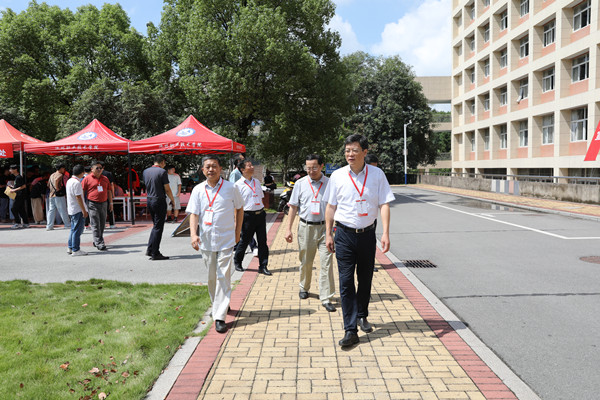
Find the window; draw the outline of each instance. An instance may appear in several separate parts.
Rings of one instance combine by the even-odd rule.
[[[471,115],[475,115],[475,102],[474,100],[469,102],[469,108]]]
[[[490,138],[489,129],[486,129],[483,136],[484,140],[484,150],[487,151],[489,150]]]
[[[484,31],[483,35],[484,43],[488,43],[490,39],[490,25],[489,23],[484,26]]]
[[[519,96],[517,100],[517,104],[518,103],[522,100],[527,98],[528,96],[528,78],[525,78],[519,81]]]
[[[529,13],[529,0],[521,0],[520,3],[520,16],[523,17]]]
[[[459,28],[462,24],[462,15],[458,15],[457,20],[457,25]]]
[[[527,120],[524,120],[519,122],[519,147],[527,147],[528,145],[528,131]]]
[[[544,116],[542,120],[542,144],[545,145],[549,144],[553,144],[554,121],[554,114],[549,114],[551,115]]]
[[[485,111],[489,111],[490,105],[490,97],[489,93],[485,95],[483,99],[483,110]]]
[[[576,82],[584,80],[589,78],[589,54],[585,54],[581,56],[573,59],[572,68],[572,82]]]
[[[571,142],[582,141],[587,141],[587,108],[581,108],[571,111]]]
[[[500,14],[500,31],[503,31],[508,28],[508,12],[509,11],[505,10]]]
[[[507,67],[508,63],[508,52],[506,48],[505,48],[500,51],[500,57],[499,61],[500,67],[501,69]]]
[[[556,22],[557,21],[553,20],[543,26],[543,47],[547,47],[549,45],[555,42],[555,33],[556,29],[555,28]]]
[[[471,52],[475,51],[475,36],[473,36],[467,39],[469,42],[469,47],[471,51]]]
[[[490,4],[490,0],[483,0],[482,3],[484,8],[488,7]]]
[[[485,78],[489,77],[490,73],[490,62],[488,57],[484,62],[484,69],[483,67],[484,73],[484,78]]]
[[[500,149],[506,149],[507,147],[507,125],[501,125],[500,128]]]
[[[552,67],[542,72],[544,73],[543,74],[542,81],[542,91],[545,92],[549,91],[554,90],[554,81],[555,71],[554,67]]]
[[[475,68],[472,68],[467,71],[467,72],[469,75],[470,82],[473,84],[475,83]]]
[[[529,53],[529,40],[528,35],[520,39],[520,48],[519,46],[520,52],[520,58],[523,58],[528,57]]]
[[[469,135],[471,144],[471,152],[474,152],[476,150],[475,143],[475,135],[474,133]]]
[[[590,24],[591,20],[591,12],[590,14],[591,8],[590,1],[586,0],[577,6],[573,8],[573,30],[576,31]]]
[[[471,20],[474,20],[475,18],[475,8],[473,5],[471,8],[470,6],[469,13]]]
[[[504,87],[500,89],[500,106],[504,106],[507,105],[508,101],[508,99],[507,86],[504,86]]]

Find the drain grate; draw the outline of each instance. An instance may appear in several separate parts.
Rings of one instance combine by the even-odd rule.
[[[600,264],[600,256],[588,256],[586,257],[580,257],[580,260],[586,262],[591,263]]]
[[[437,268],[437,265],[436,265],[432,263],[428,260],[404,260],[400,261],[407,267],[412,268]]]

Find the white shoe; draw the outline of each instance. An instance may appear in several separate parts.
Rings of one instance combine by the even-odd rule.
[[[22,227],[23,226],[19,224],[15,224],[11,226],[11,229],[21,229]]]
[[[67,248],[67,254],[72,254],[73,253],[72,250],[73,249]]]
[[[88,253],[82,250],[80,250],[78,251],[72,252],[71,256],[74,257],[80,256],[84,256],[88,255]]]
[[[109,229],[114,229],[117,227],[115,225],[111,225],[110,224]]]
[[[28,224],[24,224],[23,223],[22,228],[30,228],[30,225]]]
[[[55,229],[52,227],[48,227],[47,226],[46,231],[50,231]]]
[[[258,257],[258,248],[255,248],[253,251],[253,253],[254,257]]]

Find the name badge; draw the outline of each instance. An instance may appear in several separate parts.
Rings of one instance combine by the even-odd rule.
[[[262,205],[262,204],[257,194],[254,194],[253,196],[254,204],[257,205]]]
[[[368,216],[366,201],[366,200],[361,199],[356,201],[357,207],[358,216],[362,217],[367,216]]]
[[[206,225],[211,225],[213,224],[214,210],[210,209],[206,209],[203,218],[203,223]]]
[[[103,192],[103,186],[99,185],[97,187],[97,191],[99,192]]]
[[[311,201],[311,206],[310,210],[312,215],[320,215],[320,201],[313,201],[315,200]]]

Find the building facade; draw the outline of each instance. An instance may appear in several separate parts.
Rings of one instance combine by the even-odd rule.
[[[600,117],[600,0],[569,1],[553,0],[453,0],[452,131],[452,170],[458,173],[558,176],[600,176],[600,162],[585,162],[584,158]]]

